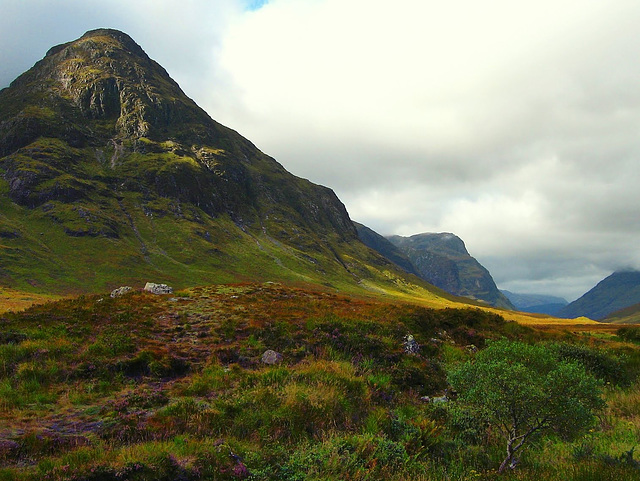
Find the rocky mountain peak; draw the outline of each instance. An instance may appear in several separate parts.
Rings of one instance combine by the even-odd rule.
[[[160,65],[151,59],[135,41],[125,33],[110,29],[99,29],[88,32],[79,39],[52,48],[34,67],[14,81],[6,94],[14,99],[5,115],[13,114],[28,100],[35,105],[26,116],[31,125],[17,125],[12,129],[19,140],[23,136],[18,131],[34,132],[39,125],[47,123],[48,114],[64,109],[75,118],[102,121],[101,125],[89,129],[76,125],[65,130],[66,138],[76,144],[104,142],[104,137],[124,139],[148,137],[159,141],[171,136],[195,143],[203,143],[215,136],[219,126],[187,96]],[[13,147],[33,139],[31,135]],[[198,128],[188,129],[194,123]]]
[[[462,239],[451,233],[426,233],[416,234],[409,237],[392,236],[387,239],[393,244],[410,260],[419,276],[440,288],[452,294],[478,299],[499,307],[514,308],[510,302],[498,289],[489,272],[474,258],[469,254]]]
[[[0,204],[27,209],[15,217],[15,237],[24,247],[33,236],[23,221],[31,216],[46,225],[38,233],[51,229],[76,238],[119,239],[121,251],[140,243],[141,263],[152,262],[152,244],[162,258],[169,251],[188,265],[194,262],[195,254],[185,260],[181,248],[201,242],[209,250],[217,238],[232,235],[220,225],[230,221],[245,235],[255,235],[288,245],[292,252],[319,253],[344,269],[347,264],[337,257],[335,242],[355,241],[356,231],[343,204],[330,189],[293,176],[281,165],[235,131],[216,122],[180,89],[177,83],[127,35],[116,30],[102,29],[88,32],[79,39],[52,48],[44,58],[0,92]],[[161,233],[160,218],[176,218],[175,233]],[[182,240],[171,246],[157,243],[163,235]],[[34,252],[56,248],[46,242],[28,247]],[[224,258],[222,245],[214,250],[216,259]],[[82,248],[94,248],[89,241]],[[60,264],[68,262],[62,253]],[[22,263],[26,255],[15,257]]]
[[[418,234],[411,236],[411,242],[417,247],[430,248],[434,249],[445,250],[453,254],[457,254],[465,256],[469,255],[463,240],[454,234],[446,232],[442,233],[428,233]]]

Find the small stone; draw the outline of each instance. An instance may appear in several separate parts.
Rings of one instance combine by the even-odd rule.
[[[173,288],[165,284],[158,284],[147,282],[143,290],[155,294],[169,294],[173,293]]]
[[[430,402],[436,404],[442,403],[446,403],[450,400],[449,399],[446,395],[442,395],[444,396],[432,397],[430,400]]]
[[[279,363],[282,361],[282,354],[279,353],[273,350],[268,350],[263,353],[263,354],[261,358],[262,362],[266,364],[271,365]]]
[[[123,286],[113,290],[110,295],[111,298],[114,298],[119,297],[131,291],[132,291],[132,287],[128,286]]]
[[[405,353],[410,354],[417,354],[419,351],[420,347],[419,345],[413,336],[413,335],[409,334],[404,337],[403,341],[403,345]]]

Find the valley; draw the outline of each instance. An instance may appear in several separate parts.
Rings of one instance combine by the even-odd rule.
[[[507,453],[511,464],[501,476],[513,480],[636,480],[640,471],[634,450],[640,435],[640,333],[637,326],[616,323],[638,321],[633,281],[589,311],[572,311],[569,319],[515,310],[516,300],[527,308],[563,304],[558,297],[505,295],[456,234],[436,233],[384,237],[353,220],[333,190],[295,176],[235,131],[216,122],[181,91],[179,85],[124,32],[100,28],[49,50],[44,58],[0,92],[0,481],[238,480],[494,480],[505,458],[504,428],[486,414],[514,392],[524,393],[503,411],[562,404],[558,391],[566,395],[576,419],[547,419],[526,436],[526,450]],[[477,363],[492,349],[533,354],[488,361],[493,400],[480,407],[468,401],[473,382],[462,393],[455,390],[457,375]],[[146,282],[169,284],[170,294],[153,294],[142,290]],[[540,386],[536,375],[549,375],[547,384]],[[598,311],[606,322],[591,320]],[[579,387],[590,386],[586,397]]]

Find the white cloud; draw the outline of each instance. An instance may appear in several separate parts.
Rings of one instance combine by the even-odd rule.
[[[453,231],[464,239],[472,253],[492,264],[494,276],[504,283],[530,288],[567,286],[566,293],[589,288],[594,278],[625,262],[635,262],[638,210],[640,99],[636,85],[640,75],[638,30],[640,5],[632,1],[444,2],[424,1],[377,2],[353,0],[300,1],[277,0],[232,26],[223,43],[221,64],[230,73],[252,121],[245,123],[247,135],[296,173],[334,187],[354,218],[384,233],[409,234],[422,231]]]

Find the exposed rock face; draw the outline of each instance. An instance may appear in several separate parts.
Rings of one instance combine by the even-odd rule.
[[[173,288],[165,284],[159,284],[148,282],[144,286],[144,291],[149,292],[153,294],[169,294],[173,293]]]
[[[126,34],[112,29],[99,29],[88,32],[78,40],[54,47],[47,54],[35,67],[22,75],[11,84],[11,89],[32,94],[52,94],[56,95],[45,108],[72,107],[74,116],[92,120],[113,120],[116,137],[142,137],[150,134],[163,135],[157,130],[195,120],[204,113],[184,95],[178,86],[167,74],[161,66],[149,58],[143,50]],[[5,152],[25,145],[53,119],[40,116],[33,118],[26,116],[17,120],[10,132],[15,142],[4,145]],[[96,132],[89,126],[74,124],[65,133],[64,138],[80,144],[96,140]],[[21,139],[18,130],[26,132]],[[24,125],[33,127],[24,130]]]
[[[509,301],[498,289],[489,272],[474,258],[470,256],[462,240],[453,234],[449,233],[424,233],[409,237],[395,236],[388,237],[389,241],[408,257],[420,277],[438,287],[452,294],[481,300],[498,307],[513,309],[512,305]]]
[[[131,291],[132,291],[132,287],[128,286],[123,286],[113,290],[110,295],[111,298],[121,297],[123,295]]]
[[[219,124],[187,97],[161,66],[151,59],[127,34],[114,30],[100,29],[88,32],[78,40],[52,48],[44,58],[0,93],[0,166],[9,184],[11,197],[20,204],[35,207],[52,200],[71,202],[89,198],[96,191],[104,196],[114,195],[114,190],[133,190],[147,197],[157,195],[196,205],[210,215],[226,213],[244,224],[259,225],[269,216],[270,223],[293,224],[298,228],[337,232],[345,238],[356,238],[355,230],[344,207],[331,190],[295,177],[237,133]],[[87,149],[92,150],[93,158],[109,169],[102,175],[89,175],[78,166],[86,159]],[[289,239],[291,233],[274,227],[272,235]],[[58,139],[54,142],[37,142],[39,138]]]
[[[71,270],[67,255],[95,258],[95,253],[110,249],[110,262],[121,262],[124,269],[144,263],[157,275],[172,274],[203,262],[222,269],[232,256],[244,260],[233,245],[240,236],[265,236],[293,256],[306,256],[315,264],[326,262],[347,268],[338,253],[347,245],[358,241],[356,231],[345,208],[332,190],[291,175],[277,162],[234,131],[218,123],[183,93],[165,70],[142,50],[128,35],[115,30],[101,29],[88,32],[79,39],[50,49],[47,55],[0,93],[0,201],[10,202],[25,210],[10,213],[1,238],[10,240],[13,257],[0,258],[0,272],[12,283],[25,271],[25,259],[57,259],[53,270]],[[23,220],[28,217],[41,227],[43,220],[50,221],[50,229],[88,241],[86,251],[69,252],[60,238],[48,235],[47,228],[34,226],[35,234]],[[101,243],[99,248],[88,243],[107,238],[115,243]],[[76,272],[69,272],[68,279],[83,277]],[[176,221],[172,226],[163,221],[168,217]],[[164,258],[154,264],[153,255]],[[318,265],[313,272],[328,268]],[[35,243],[34,235],[44,235]]]

